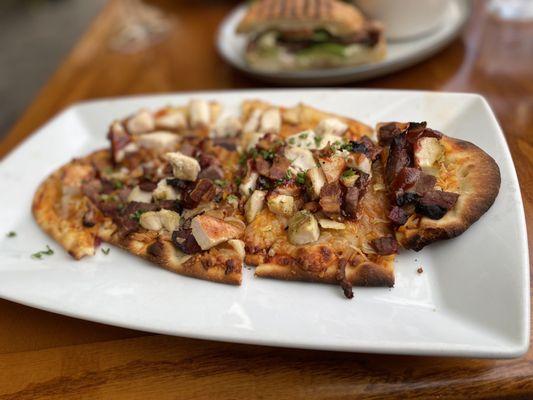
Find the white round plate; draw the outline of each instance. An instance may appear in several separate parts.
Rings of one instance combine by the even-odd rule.
[[[430,57],[448,44],[457,36],[470,14],[471,10],[470,2],[466,0],[450,0],[443,21],[438,29],[431,34],[418,38],[406,41],[388,41],[387,57],[380,62],[351,67],[312,70],[292,72],[267,72],[255,70],[246,64],[243,56],[246,43],[246,36],[236,34],[235,29],[240,20],[246,12],[247,4],[240,5],[226,17],[220,26],[217,37],[217,45],[219,52],[224,59],[239,70],[269,82],[294,85],[321,85],[345,83],[377,77],[405,68]]]

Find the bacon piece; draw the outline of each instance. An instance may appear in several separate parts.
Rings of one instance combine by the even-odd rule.
[[[270,173],[270,163],[262,157],[260,156],[261,157],[257,157],[254,161],[255,168],[258,173],[263,176],[268,177],[270,176],[269,171]]]
[[[124,149],[128,144],[132,142],[131,137],[126,131],[120,123],[116,122],[111,125],[111,126],[107,136],[111,143],[111,149],[112,159],[115,164],[121,162],[124,158],[125,153]]]
[[[409,144],[406,139],[405,135],[401,135],[394,138],[391,143],[390,150],[386,165],[386,170],[385,172],[388,184],[391,184],[400,171],[405,167],[409,167],[411,163],[410,148]]]
[[[274,158],[273,163],[271,167],[269,172],[270,178],[275,180],[282,179],[287,176],[287,172],[292,162],[285,157],[277,154]]]
[[[156,189],[157,185],[158,184],[154,182],[149,180],[144,180],[139,183],[139,188],[143,191],[150,192]]]
[[[229,151],[236,151],[237,147],[237,139],[233,137],[223,137],[219,138],[214,138],[213,141],[213,145],[222,147]]]
[[[417,194],[422,195],[429,191],[433,189],[435,185],[437,180],[435,176],[422,172],[421,172],[420,176],[416,183],[414,187],[414,190]]]
[[[431,137],[439,139],[442,137],[442,133],[440,132],[426,127],[425,122],[423,127],[409,128],[406,135],[408,141],[413,144],[417,142],[420,138],[425,137]]]
[[[197,147],[196,147],[191,144],[187,142],[185,142],[181,147],[179,150],[179,152],[187,156],[191,157],[195,157],[196,154],[198,150]]]
[[[346,276],[346,267],[347,261],[343,259],[340,259],[338,263],[339,269],[337,273],[336,278],[340,285],[346,298],[350,299],[354,297],[352,286]]]
[[[399,136],[407,130],[409,126],[409,123],[391,122],[382,124],[378,128],[378,140],[379,144],[383,146],[385,145],[389,145],[395,137]]]
[[[343,206],[344,211],[348,216],[352,218],[356,218],[360,196],[360,190],[355,187],[348,187],[344,199],[344,208]]]
[[[172,242],[174,246],[186,254],[194,254],[202,251],[196,240],[192,234],[192,229],[188,228],[183,228],[173,232],[172,235]]]
[[[183,205],[187,208],[194,208],[199,204],[203,202],[209,202],[215,197],[216,193],[216,189],[212,181],[208,179],[199,179],[192,190],[185,194],[183,201]]]
[[[340,185],[338,181],[334,182],[328,183],[323,186],[320,192],[320,198],[319,203],[325,213],[329,215],[334,214],[332,215],[340,214],[342,201],[342,191]]]
[[[382,255],[387,255],[396,254],[398,251],[398,244],[395,238],[391,234],[383,237],[375,239],[371,242],[372,247],[374,248],[377,254]]]
[[[416,168],[404,167],[397,173],[393,180],[391,184],[391,192],[395,195],[400,194],[404,191],[411,188],[416,184],[419,179],[421,174],[420,170]]]
[[[203,179],[217,180],[225,178],[224,177],[224,173],[220,166],[216,165],[210,165],[210,166],[204,169],[199,173],[198,178]]]
[[[423,195],[419,200],[416,206],[416,212],[432,219],[439,219],[443,217],[449,209],[450,210],[455,205],[459,196],[457,193],[448,192],[437,190],[430,190]]]
[[[406,212],[401,208],[397,206],[393,206],[388,216],[389,218],[394,224],[399,226],[404,224],[407,222],[408,216]]]
[[[202,169],[207,168],[212,165],[219,165],[220,163],[218,159],[214,156],[207,154],[203,153],[198,157],[198,161]]]

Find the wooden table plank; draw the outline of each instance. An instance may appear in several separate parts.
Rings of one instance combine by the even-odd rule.
[[[143,399],[148,397],[167,398],[351,398],[358,394],[361,398],[413,398],[437,395],[443,398],[525,398],[533,396],[533,350],[518,360],[480,360],[449,358],[388,356],[280,349],[220,343],[146,334],[77,320],[32,309],[1,300],[0,308],[0,365],[10,368],[0,368],[0,399],[59,398],[84,398]],[[164,41],[138,53],[123,54],[112,51],[108,45],[121,14],[121,0],[113,0],[93,24],[1,144],[0,156],[7,154],[14,146],[57,112],[76,101],[116,95],[210,89],[260,87],[265,85],[242,75],[223,63],[215,53],[214,40],[217,24],[236,2],[210,1],[157,1],[172,19],[172,30]],[[488,99],[503,127],[516,165],[526,209],[529,237],[533,237],[533,46],[533,23],[503,23],[487,15],[483,1],[476,1],[474,15],[460,38],[430,60],[390,76],[349,86],[479,92]]]

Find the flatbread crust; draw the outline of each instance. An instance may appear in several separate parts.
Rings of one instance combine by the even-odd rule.
[[[107,242],[169,270],[182,275],[223,283],[239,285],[242,279],[242,262],[245,257],[228,244],[220,245],[207,251],[190,256],[179,251],[172,245],[170,235],[165,232],[156,232],[143,229],[128,235],[123,235],[111,218],[104,216],[81,192],[82,180],[94,176],[93,165],[107,163],[112,166],[108,150],[99,150],[81,159],[76,159],[65,165],[50,175],[39,187],[34,197],[32,209],[35,219],[41,228],[46,232],[76,259],[93,255],[100,241]],[[95,214],[96,224],[92,227],[85,227],[82,222],[84,214],[91,209]],[[76,183],[73,187],[69,187],[67,179],[71,179]]]
[[[446,152],[437,183],[444,190],[459,193],[457,204],[439,220],[414,215],[403,225],[397,231],[396,238],[403,247],[417,251],[434,242],[453,238],[463,233],[489,209],[495,200],[499,191],[501,180],[499,168],[494,159],[474,144],[463,140],[443,136],[440,141]]]

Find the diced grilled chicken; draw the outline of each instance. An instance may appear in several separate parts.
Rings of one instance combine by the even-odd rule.
[[[156,117],[155,122],[157,128],[162,129],[174,130],[187,129],[187,120],[186,115],[183,111],[179,110],[170,110],[164,114],[160,116]]]
[[[440,143],[438,138],[430,137],[423,137],[418,139],[414,147],[414,151],[415,165],[423,169],[430,168],[440,159],[444,152],[444,148]]]
[[[171,186],[167,184],[167,179],[163,179],[158,182],[156,189],[152,193],[153,198],[157,200],[175,200],[179,198],[178,192]]]
[[[306,131],[299,132],[288,137],[287,136],[286,142],[289,146],[294,147],[306,149],[316,149],[319,141],[316,136],[314,131],[310,130],[304,130]]]
[[[310,150],[305,149],[297,147],[286,147],[284,152],[284,156],[291,161],[291,167],[298,172],[304,172],[312,168],[316,167],[316,163],[313,155]]]
[[[165,131],[155,131],[157,132],[143,134],[139,135],[137,139],[137,144],[142,147],[152,149],[160,149],[171,148],[180,141],[180,136],[174,133]]]
[[[327,182],[330,183],[337,181],[341,175],[345,168],[346,163],[343,157],[337,156],[335,155],[330,157],[320,157],[319,162]]]
[[[245,205],[245,214],[247,222],[250,223],[254,220],[257,215],[263,208],[266,195],[266,191],[255,190],[252,194],[248,200]]]
[[[247,196],[252,194],[252,193],[255,189],[259,175],[254,171],[252,171],[244,178],[242,182],[239,186],[239,190],[242,195]]]
[[[262,110],[258,109],[254,109],[250,114],[247,121],[246,122],[243,127],[243,132],[246,133],[254,133],[259,131],[260,122],[261,120]]]
[[[302,245],[314,242],[318,240],[320,235],[319,227],[316,219],[308,210],[301,210],[294,214],[290,219],[288,223],[288,236],[291,243],[295,245]]]
[[[193,217],[191,224],[192,233],[198,244],[202,250],[207,250],[219,244],[227,241],[231,239],[235,239],[241,236],[243,232],[241,228],[217,218],[204,214]]]
[[[194,128],[205,127],[209,125],[210,121],[210,109],[208,101],[198,99],[194,99],[189,102],[189,122],[191,127]]]
[[[236,239],[230,239],[229,241],[228,239],[228,244],[235,250],[241,259],[245,259],[245,244],[242,240]]]
[[[191,157],[185,155],[179,152],[174,152],[170,153],[166,153],[166,158],[172,166],[173,170],[173,174],[176,178],[189,181],[194,181],[196,180],[201,169],[200,165],[197,160]]]
[[[327,118],[320,121],[320,123],[316,126],[315,131],[317,134],[322,136],[330,134],[332,135],[339,136],[343,135],[346,130],[348,129],[348,125],[342,121],[336,118]]]
[[[318,222],[320,226],[324,229],[341,230],[345,229],[346,227],[347,226],[343,223],[339,222],[328,219],[319,219]]]
[[[365,154],[356,152],[354,153],[350,153],[348,157],[346,157],[346,163],[348,167],[358,170],[367,174],[371,176],[372,168],[372,164],[369,158]]]
[[[169,232],[172,232],[178,228],[180,220],[180,215],[174,211],[168,210],[162,210],[158,211],[149,211],[141,214],[139,221],[141,226],[146,229],[155,231],[159,231],[163,229]]]
[[[152,114],[147,110],[142,109],[126,121],[126,127],[129,133],[133,135],[136,135],[149,132],[155,130],[155,120]]]
[[[295,204],[293,196],[286,195],[275,193],[271,193],[267,199],[267,204],[270,211],[276,214],[281,215],[286,217],[291,216],[294,212],[294,206]]]
[[[326,182],[324,174],[320,167],[313,167],[306,172],[306,176],[309,182],[309,188],[310,193],[314,199],[318,199],[320,195],[320,191]]]
[[[279,109],[275,108],[271,108],[266,110],[265,110],[261,116],[260,121],[260,129],[259,127],[260,132],[269,133],[279,133],[281,126],[281,117]]]
[[[215,130],[216,137],[234,137],[238,135],[242,130],[242,125],[239,119],[233,116],[227,116],[229,117],[222,118],[218,120],[216,125]]]
[[[131,191],[128,196],[127,201],[129,202],[133,202],[150,203],[152,199],[152,192],[142,191],[139,186],[135,186]]]

